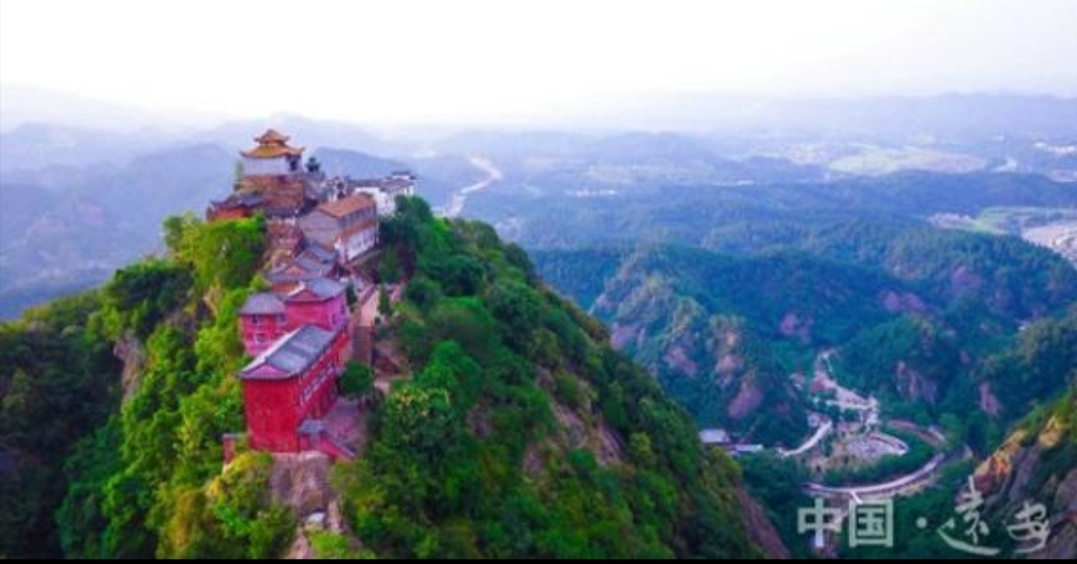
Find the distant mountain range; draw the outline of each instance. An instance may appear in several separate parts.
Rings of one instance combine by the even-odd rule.
[[[162,250],[160,224],[166,217],[189,211],[201,216],[209,200],[222,199],[232,190],[238,151],[262,124],[243,122],[194,133],[174,134],[149,129],[124,132],[34,124],[25,124],[0,136],[0,290],[0,319],[12,318],[29,305],[103,282],[115,269],[141,256]],[[388,159],[352,150],[326,148],[328,143],[366,146],[386,151],[403,150],[357,127],[315,122],[298,118],[283,118],[285,131],[296,132],[297,141],[309,145],[308,154],[319,159],[328,173],[356,178],[383,176],[395,170],[410,169],[420,174],[420,192],[437,205],[445,202],[455,190],[483,177],[463,156],[433,155],[418,158]]]
[[[484,157],[505,177],[468,198],[465,214],[498,223],[504,234],[530,245],[549,246],[575,232],[610,225],[607,215],[616,212],[616,223],[634,222],[639,202],[603,197],[648,194],[668,213],[695,213],[670,204],[715,185],[730,188],[694,209],[715,209],[734,225],[716,226],[712,245],[722,249],[720,232],[753,216],[753,185],[788,184],[789,204],[820,214],[833,198],[817,188],[839,180],[903,171],[1033,173],[1061,180],[1077,180],[1076,100],[1012,96],[958,96],[840,101],[776,101],[703,95],[640,100],[640,112],[621,113],[601,126],[570,131],[511,129],[465,130],[415,130],[392,136],[353,124],[279,115],[267,119],[226,121],[213,116],[154,115],[139,109],[30,88],[2,85],[0,89],[0,197],[3,201],[0,252],[0,317],[9,317],[38,300],[99,282],[113,269],[159,247],[158,225],[166,216],[190,210],[200,214],[205,201],[228,194],[236,153],[269,124],[294,136],[293,141],[319,157],[328,172],[362,178],[406,167],[420,174],[419,192],[436,207],[450,200],[454,192],[484,178],[469,157]],[[911,186],[937,186],[941,178],[925,184],[900,180],[841,183],[842,198],[852,202],[862,187],[870,191],[889,184],[895,187],[889,201],[900,208],[908,200],[943,202],[952,200],[949,190],[939,196],[901,192]],[[1041,200],[1059,188],[1031,180],[1038,188],[1023,201]],[[658,231],[674,232],[683,227],[677,222],[660,224]],[[602,229],[604,239],[617,239],[625,230]],[[947,183],[961,194],[963,181]],[[635,131],[653,125],[664,132]],[[756,223],[765,231],[776,226]]]

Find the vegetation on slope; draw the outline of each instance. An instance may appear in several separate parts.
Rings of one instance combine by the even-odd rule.
[[[166,238],[171,250],[170,258],[147,261],[119,271],[103,292],[108,298],[93,318],[95,327],[105,338],[145,342],[137,379],[128,383],[126,399],[107,424],[80,444],[66,466],[70,482],[66,499],[57,515],[64,553],[70,557],[269,557],[278,555],[295,527],[290,514],[269,504],[264,483],[266,460],[243,459],[221,476],[221,434],[243,428],[241,396],[235,373],[245,358],[238,335],[236,311],[242,304],[261,264],[265,228],[261,218],[206,224],[187,216],[166,222]]]
[[[348,517],[366,549],[381,557],[588,557],[755,556],[734,501],[738,470],[725,455],[701,450],[691,419],[665,396],[651,378],[605,345],[605,330],[552,293],[538,286],[530,263],[519,247],[502,245],[491,228],[482,224],[433,220],[423,201],[409,200],[398,217],[384,224],[385,262],[411,278],[406,300],[399,305],[392,330],[416,371],[412,381],[397,385],[372,419],[373,437],[360,461],[339,471]]]
[[[412,282],[384,336],[399,343],[415,373],[409,382],[398,383],[370,417],[371,438],[361,459],[336,472],[349,522],[362,546],[326,532],[315,539],[314,550],[330,555],[427,556],[757,556],[736,501],[739,470],[724,454],[703,451],[690,418],[641,370],[607,346],[604,328],[540,285],[524,251],[501,243],[487,225],[436,221],[423,201],[407,200],[398,218],[385,223],[384,277],[403,276]],[[235,314],[250,291],[258,289],[265,230],[261,218],[206,224],[187,216],[166,222],[169,257],[144,261],[119,271],[100,293],[60,303],[0,332],[11,361],[5,364],[2,470],[19,478],[4,481],[5,516],[34,514],[33,522],[6,518],[0,536],[4,556],[264,558],[278,556],[289,545],[296,523],[294,514],[273,502],[266,487],[270,458],[250,453],[242,454],[222,472],[221,433],[243,429],[240,387],[234,374],[244,361]],[[358,373],[349,377],[350,389],[369,390],[369,377]],[[126,381],[109,353],[113,342],[124,357]]]
[[[59,533],[52,516],[63,499],[67,482],[63,468],[64,461],[79,440],[104,422],[119,406],[119,367],[106,341],[95,336],[87,327],[90,316],[100,305],[101,293],[87,293],[66,298],[27,313],[21,321],[0,325],[0,558],[56,557],[61,555]]]
[[[1077,299],[1077,273],[1058,257],[1014,239],[933,231],[887,240],[877,228],[864,232],[836,229],[825,246],[820,238],[812,244],[832,249],[820,256],[791,251],[751,257],[722,255],[678,247],[653,247],[632,251],[606,250],[546,251],[535,254],[540,271],[554,284],[611,325],[615,343],[658,376],[664,387],[705,426],[723,426],[748,440],[796,445],[804,434],[802,401],[788,380],[793,373],[812,375],[817,353],[834,348],[833,366],[844,385],[881,397],[890,414],[932,424],[949,412],[964,420],[971,412],[978,434],[994,419],[1002,427],[1028,410],[1029,402],[1052,396],[1066,384],[1057,374],[1039,374],[1024,369],[1016,356],[1001,355],[1025,320],[1060,315]],[[1063,351],[1070,341],[1064,331],[1051,330],[1052,339],[1034,338]],[[1030,326],[1029,336],[1056,326],[1049,323]],[[978,440],[974,447],[988,449],[992,441]],[[838,240],[857,250],[835,250]]]

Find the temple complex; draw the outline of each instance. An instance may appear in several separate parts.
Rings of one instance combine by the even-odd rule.
[[[337,387],[345,365],[356,357],[357,349],[368,350],[372,333],[357,331],[365,304],[375,298],[373,284],[360,275],[360,266],[378,250],[380,217],[395,212],[395,197],[414,195],[415,175],[401,171],[381,179],[357,181],[346,178],[326,178],[315,158],[302,163],[304,148],[289,145],[289,137],[271,129],[254,139],[255,147],[241,152],[242,171],[229,198],[213,203],[206,213],[208,221],[224,221],[265,215],[268,250],[266,278],[271,290],[251,295],[239,311],[239,328],[246,352],[253,360],[237,374],[242,383],[247,427],[245,435],[250,448],[275,453],[292,453],[316,449],[338,459],[354,457],[346,441],[335,433],[333,414],[342,411]],[[225,435],[225,453],[233,453],[238,435]],[[354,310],[349,307],[346,295],[350,287],[358,301]],[[379,209],[379,205],[392,206],[389,211]]]

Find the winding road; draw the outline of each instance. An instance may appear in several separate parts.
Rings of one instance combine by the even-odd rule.
[[[858,499],[865,497],[873,498],[878,497],[888,498],[904,494],[922,487],[934,479],[936,473],[947,457],[945,454],[938,454],[923,467],[913,473],[884,483],[861,486],[845,487],[830,487],[815,483],[808,483],[805,487],[808,493],[826,495],[843,495]]]
[[[817,446],[833,428],[833,422],[827,420],[817,429],[814,435],[798,448],[787,452],[783,449],[778,449],[779,454],[782,458],[799,456],[809,451]]]
[[[483,180],[465,187],[454,193],[449,204],[440,210],[440,215],[447,218],[456,218],[461,214],[465,206],[468,196],[484,189],[495,182],[500,181],[503,177],[502,172],[495,167],[491,161],[481,157],[470,157],[469,160],[472,165],[484,171],[488,175]]]

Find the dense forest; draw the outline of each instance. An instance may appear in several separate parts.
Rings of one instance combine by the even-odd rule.
[[[732,557],[761,555],[741,509],[738,467],[723,454],[701,450],[691,418],[642,370],[608,347],[604,328],[540,284],[526,254],[482,224],[435,220],[423,201],[401,201],[401,214],[383,224],[385,250],[379,268],[384,280],[409,279],[408,291],[381,336],[398,343],[413,376],[376,401],[368,419],[371,438],[358,462],[338,466],[333,475],[351,533],[319,536],[314,549],[324,556]],[[244,361],[235,315],[249,292],[265,287],[259,275],[266,228],[260,218],[205,224],[188,216],[165,223],[169,256],[124,267],[101,290],[56,302],[2,327],[0,472],[4,472],[0,555],[7,557],[276,557],[290,546],[298,518],[268,491],[267,478],[275,462],[268,456],[244,452],[222,470],[221,433],[244,428],[237,371]]]
[[[633,251],[541,251],[533,254],[544,278],[610,325],[615,343],[655,373],[666,389],[692,412],[703,426],[726,426],[748,440],[772,444],[796,445],[805,433],[803,396],[789,385],[790,374],[811,372],[818,352],[835,349],[834,367],[844,384],[880,397],[890,414],[930,424],[947,414],[980,421],[971,427],[991,431],[978,436],[974,446],[982,450],[1013,420],[1066,385],[1065,375],[1057,371],[1037,375],[1023,368],[1022,356],[1003,351],[1012,343],[1037,343],[1040,349],[1075,350],[1066,321],[1055,323],[1077,299],[1077,273],[1057,256],[1010,238],[929,230],[888,242],[880,260],[844,261],[797,250],[754,256],[723,255],[685,247],[645,246]],[[1023,322],[1042,317],[1048,320],[1017,334]],[[997,399],[997,406],[980,407],[985,393]],[[1067,358],[1055,358],[1056,366],[1066,366]]]

